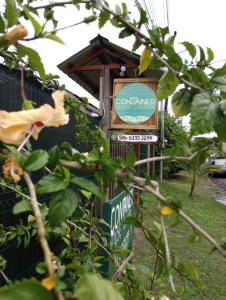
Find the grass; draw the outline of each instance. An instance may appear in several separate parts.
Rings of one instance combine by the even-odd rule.
[[[179,296],[177,299],[188,300],[220,300],[226,299],[226,260],[216,251],[209,255],[212,247],[206,240],[202,239],[198,242],[192,244],[188,239],[194,231],[183,220],[176,226],[168,229],[168,233],[171,237],[170,246],[183,263],[190,262],[198,269],[199,275],[203,285],[202,287],[198,287],[191,283],[185,285],[182,278],[174,274],[176,286]],[[188,197],[190,186],[190,179],[188,175],[184,174],[163,182],[160,189],[163,194],[173,199],[181,200],[182,204],[182,208],[189,216],[209,233],[219,241],[226,236],[226,207],[219,203],[214,198],[214,191],[219,190],[208,180],[199,179],[197,185],[193,200]],[[145,239],[141,232],[137,229],[135,235],[135,244],[136,262],[150,267],[153,273],[155,260],[155,252]],[[155,231],[153,221],[160,222],[158,210],[156,202],[150,195],[144,194],[145,203],[147,208],[144,212],[144,223],[150,229]],[[165,294],[169,296],[171,300],[176,298],[172,296],[166,277],[160,281],[158,279],[154,285],[153,294]],[[168,226],[174,222],[176,218],[175,214],[163,218]],[[150,289],[150,276],[147,275],[142,278],[146,287]]]

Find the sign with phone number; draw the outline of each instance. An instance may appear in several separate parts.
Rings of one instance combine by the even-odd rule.
[[[114,142],[119,142],[136,143],[153,143],[157,142],[158,138],[157,136],[153,135],[149,135],[131,134],[112,134],[111,137],[111,141]]]

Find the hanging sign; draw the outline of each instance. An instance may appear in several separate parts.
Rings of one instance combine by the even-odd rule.
[[[143,129],[152,129],[157,128],[157,99],[156,95],[154,91],[156,87],[156,81],[149,79],[116,79],[114,82],[114,98],[112,116],[112,128],[120,128]]]
[[[140,144],[145,143],[143,144],[149,143],[153,143],[157,142],[158,138],[156,135],[144,134],[140,134],[122,133],[112,133],[111,136],[111,141],[117,143],[125,142],[128,143],[138,143]]]

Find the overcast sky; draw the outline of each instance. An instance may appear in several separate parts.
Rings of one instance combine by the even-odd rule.
[[[177,40],[178,44],[186,40],[205,47],[211,47],[215,53],[215,61],[226,59],[226,44],[225,37],[226,19],[225,15],[226,11],[226,0],[168,0],[170,32],[177,31]],[[92,23],[89,25],[84,24],[57,33],[64,41],[66,46],[61,45],[51,41],[34,41],[30,43],[30,46],[38,49],[46,68],[47,72],[60,75],[62,83],[66,84],[66,88],[81,96],[86,96],[87,94],[84,90],[60,71],[56,66],[60,63],[89,44],[89,41],[95,37],[99,33],[114,43],[131,50],[133,42],[132,38],[118,39],[118,30],[110,25],[105,26],[102,30],[99,30],[97,24]],[[84,14],[83,10],[79,12],[70,6],[69,8],[61,8],[57,9],[57,17],[60,21],[59,25],[62,27],[75,23],[83,19]],[[167,0],[146,0],[149,7],[155,10],[156,19],[159,25],[164,26],[167,24],[166,11],[166,4]],[[133,0],[124,0],[131,11],[132,15],[137,16],[138,14]],[[115,4],[121,2],[120,0],[110,0],[109,2],[113,9]],[[86,15],[90,13],[86,10]]]

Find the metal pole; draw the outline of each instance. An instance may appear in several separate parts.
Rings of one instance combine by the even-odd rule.
[[[164,142],[165,137],[164,136],[164,106],[163,99],[160,104],[161,117],[160,120],[161,125],[160,138],[161,142],[160,151],[160,156],[164,155],[163,154]],[[160,182],[162,182],[163,178],[163,161],[160,161]]]

